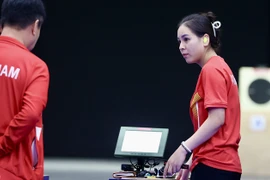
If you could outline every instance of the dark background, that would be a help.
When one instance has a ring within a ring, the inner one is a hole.
[[[199,0],[187,1],[128,1],[73,1],[69,0],[61,1],[50,0],[45,2],[48,16],[42,30],[42,34],[34,52],[46,62],[49,68],[51,77],[48,105],[44,113],[44,127],[45,157],[93,157],[112,158],[120,126],[137,126],[168,127],[170,131],[165,154],[165,158],[169,157],[179,145],[182,140],[186,140],[192,133],[193,129],[189,115],[189,102],[194,89],[200,69],[199,65],[187,65],[179,52],[176,37],[177,23],[186,15],[191,13],[211,10],[218,16],[218,20],[222,22],[222,54],[238,79],[238,71],[241,66],[256,66],[260,64],[269,65],[269,51],[268,4],[268,0],[246,1],[203,1]]]

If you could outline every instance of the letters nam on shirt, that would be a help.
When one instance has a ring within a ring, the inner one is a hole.
[[[0,76],[3,76],[14,79],[17,79],[20,72],[20,69],[18,68],[16,68],[12,66],[9,67],[8,65],[4,65],[0,64]]]

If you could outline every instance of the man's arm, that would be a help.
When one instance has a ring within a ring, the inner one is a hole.
[[[46,65],[42,63],[35,68],[34,74],[24,94],[23,99],[22,107],[20,112],[12,119],[3,136],[0,137],[0,157],[11,152],[14,148],[17,145],[34,129],[36,124],[42,115],[42,113],[47,103],[48,90],[49,82],[49,73]]]

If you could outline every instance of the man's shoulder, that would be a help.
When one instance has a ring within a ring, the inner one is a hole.
[[[47,65],[41,58],[29,51],[30,52],[26,52],[24,56],[25,61],[29,61],[29,64],[34,67],[42,67],[47,69],[48,68]]]

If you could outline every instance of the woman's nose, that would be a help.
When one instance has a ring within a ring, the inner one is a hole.
[[[180,43],[179,45],[179,49],[180,51],[184,49],[185,49],[185,48],[183,43]]]

